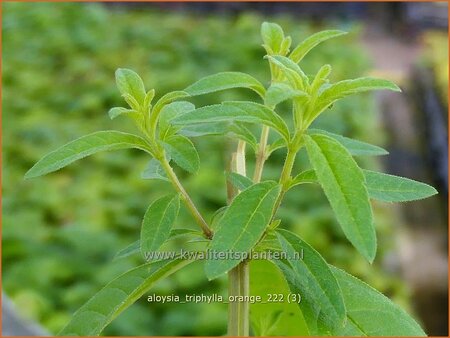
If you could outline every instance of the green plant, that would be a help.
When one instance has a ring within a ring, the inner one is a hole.
[[[229,273],[229,294],[238,300],[229,303],[229,318],[228,335],[248,336],[250,320],[255,334],[262,335],[270,333],[272,328],[288,321],[283,308],[274,309],[269,321],[249,317],[249,264],[251,260],[246,254],[273,253],[271,260],[283,275],[293,296],[301,295],[297,317],[304,318],[309,334],[358,335],[425,335],[419,325],[391,301],[361,281],[326,263],[319,253],[294,233],[281,229],[276,214],[286,192],[298,185],[319,183],[323,190],[347,239],[371,263],[376,256],[376,241],[370,199],[392,202],[420,199],[436,194],[435,188],[408,179],[361,169],[352,156],[367,155],[383,155],[387,152],[376,146],[310,127],[317,117],[339,100],[352,94],[379,89],[399,91],[398,87],[385,79],[364,78],[328,83],[331,66],[323,65],[314,77],[307,76],[298,64],[309,51],[321,42],[345,34],[340,31],[326,31],[314,34],[302,42],[290,52],[291,38],[285,36],[280,26],[263,22],[261,33],[270,67],[271,81],[267,88],[250,75],[236,72],[219,73],[202,79],[181,91],[169,92],[153,104],[154,90],[146,91],[142,79],[132,70],[120,69],[116,72],[117,87],[130,108],[116,107],[109,111],[110,118],[125,116],[132,120],[142,135],[110,131],[95,132],[69,143],[44,157],[27,172],[26,178],[36,177],[58,170],[79,159],[101,151],[134,148],[144,151],[152,157],[142,177],[170,181],[177,194],[162,197],[152,203],[144,216],[140,240],[120,254],[141,251],[147,259],[147,254],[158,250],[165,242],[178,236],[203,237],[204,247],[200,253],[209,255],[204,262],[205,274],[210,280]],[[118,315],[160,280],[196,260],[175,255],[171,258],[156,260],[128,271],[111,282],[80,309],[61,333],[67,335],[97,335]],[[220,208],[211,222],[206,221],[181,183],[171,163],[191,173],[198,172],[199,158],[194,145],[188,137],[231,134],[239,144],[231,157],[227,177],[228,206]],[[231,88],[249,88],[261,98],[261,104],[250,101],[228,101],[198,108],[184,99]],[[272,153],[284,149],[287,153],[278,181],[261,181],[265,162]],[[180,198],[203,232],[172,228],[180,207]],[[304,149],[307,154],[312,168],[293,176],[292,171],[297,154]],[[275,111],[276,106],[284,101],[292,102],[292,129]],[[247,143],[255,153],[255,168],[251,179],[246,176],[246,147]],[[260,140],[256,138],[249,125],[261,126]],[[271,130],[280,136],[274,142],[268,142]],[[276,253],[284,253],[283,259],[274,258]],[[231,252],[231,257],[218,257]]]

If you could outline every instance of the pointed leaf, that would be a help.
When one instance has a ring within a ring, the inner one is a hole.
[[[187,125],[211,122],[226,122],[235,121],[253,123],[261,123],[275,129],[282,136],[287,140],[289,140],[289,130],[283,119],[272,110],[260,104],[248,102],[235,101],[237,102],[226,102],[219,104],[198,108],[191,112],[178,117],[172,120],[173,124]]]
[[[99,335],[106,326],[114,319],[143,295],[160,280],[168,276],[192,262],[191,261],[178,258],[174,260],[163,260],[142,265],[123,274],[109,283],[75,313],[71,320],[67,325],[59,334],[65,336],[92,336]]]
[[[432,186],[406,178],[367,170],[364,170],[367,188],[371,198],[382,201],[389,202],[400,202],[417,200],[426,198],[438,193]]]
[[[398,92],[401,91],[399,87],[390,81],[386,80],[367,77],[350,80],[344,80],[331,85],[329,87],[322,91],[318,98],[317,103],[314,109],[315,113],[314,117],[319,115],[322,111],[338,100],[353,94],[375,90],[390,90]]]
[[[146,93],[143,81],[137,73],[128,69],[120,68],[117,69],[115,74],[117,87],[122,95],[128,94],[134,98],[139,104],[143,104],[146,94]]]
[[[272,53],[277,54],[280,52],[284,39],[284,34],[283,30],[279,25],[275,23],[263,22],[261,26],[261,36],[265,47],[267,47]]]
[[[224,72],[212,75],[211,75],[201,79],[188,87],[184,91],[188,93],[192,96],[201,95],[223,90],[235,88],[247,88],[256,92],[259,96],[264,97],[265,91],[264,86],[257,80],[253,77],[245,73],[237,72]]]
[[[338,283],[327,264],[320,254],[309,245],[293,233],[286,230],[277,230],[278,239],[284,252],[287,254],[289,263],[292,268],[295,285],[300,291],[302,297],[302,301],[299,305],[310,328],[313,333],[317,327],[321,327],[328,331],[332,331],[337,328],[343,327],[346,314],[343,297]],[[301,258],[295,258],[297,256]]]
[[[249,252],[258,241],[269,223],[275,203],[280,191],[280,186],[273,182],[268,181],[256,184],[245,190],[235,197],[217,224],[218,228],[210,244],[209,251],[218,255],[226,254],[225,259],[215,259],[213,257],[205,262],[205,270],[207,277],[211,280],[225,273],[237,265],[244,259],[245,253]],[[227,253],[233,253],[231,256]]]
[[[244,190],[248,188],[252,185],[253,185],[253,181],[247,177],[234,172],[229,172],[226,174],[228,180],[233,186],[239,190]]]
[[[280,55],[276,55],[274,56],[267,56],[267,57],[271,63],[276,65],[283,73],[289,81],[294,88],[295,89],[304,91],[308,87],[309,83],[309,79],[308,78],[297,64],[288,58]]]
[[[292,52],[288,57],[296,63],[299,63],[308,52],[320,43],[325,41],[331,38],[343,35],[348,33],[342,31],[336,30],[326,30],[314,34],[307,38],[298,45]]]
[[[267,260],[252,260],[250,263],[250,292],[252,296],[260,296],[264,301],[250,304],[250,319],[255,336],[309,336],[307,325],[299,307],[295,303],[287,301],[290,291],[288,286],[282,274],[273,263]],[[283,295],[282,301],[268,302],[268,295],[278,295]]]
[[[25,175],[25,179],[41,176],[58,170],[70,164],[75,161],[101,151],[107,151],[131,148],[136,148],[150,153],[149,146],[145,140],[138,136],[131,134],[114,131],[99,131],[79,138],[65,145],[46,155],[33,166]]]
[[[185,101],[180,101],[176,102],[173,102],[164,106],[161,110],[159,120],[159,131],[160,139],[164,140],[165,139],[175,134],[182,127],[178,126],[172,126],[170,123],[171,120],[177,116],[194,111],[195,107],[192,103]]]
[[[266,93],[265,100],[265,104],[270,107],[274,107],[280,103],[286,100],[296,97],[308,95],[305,92],[298,90],[293,89],[292,87],[285,83],[273,83],[269,88]]]
[[[372,211],[367,190],[365,186],[365,179],[362,171],[346,149],[337,141],[325,135],[316,135],[310,136],[306,135],[305,139],[308,156],[320,183],[335,213],[336,217],[346,236],[349,240],[364,257],[371,263],[376,255],[376,235],[373,220]]]
[[[165,181],[169,181],[163,167],[161,165],[159,161],[155,159],[151,159],[148,164],[146,168],[142,173],[141,176],[142,179],[157,179]]]
[[[302,172],[293,178],[289,185],[289,189],[297,185],[308,183],[317,183],[317,178],[316,174],[314,170],[307,170]]]
[[[330,266],[332,271],[338,282],[342,291],[347,312],[347,323],[343,329],[334,331],[332,335],[339,336],[415,336],[427,336],[414,319],[398,306],[382,294],[365,283],[351,275],[333,266]]]
[[[354,156],[370,156],[387,155],[388,153],[386,150],[380,147],[373,145],[357,140],[346,137],[323,130],[317,129],[309,129],[307,134],[314,135],[319,134],[326,135],[336,140],[340,143]]]
[[[237,138],[246,142],[255,150],[257,149],[257,141],[254,135],[243,123],[235,122],[231,124],[230,123],[228,135],[229,134],[233,137]]]
[[[232,122],[230,121],[223,121],[219,122],[207,123],[202,123],[183,126],[177,125],[174,127],[182,127],[178,134],[185,136],[190,137],[197,137],[211,135],[221,135],[227,133]]]
[[[121,115],[127,115],[131,117],[137,118],[141,115],[140,114],[133,110],[122,107],[114,107],[109,110],[108,114],[111,120]]]
[[[182,168],[189,172],[194,173],[198,171],[199,167],[199,157],[197,151],[194,146],[192,142],[187,138],[183,136],[179,135],[175,135],[162,142],[165,149],[170,157]]]
[[[174,196],[165,196],[157,200],[150,205],[145,214],[142,224],[140,240],[140,249],[143,256],[145,257],[147,252],[153,252],[159,249],[162,244],[169,238],[170,232],[178,214],[179,208],[179,199],[178,194]]]

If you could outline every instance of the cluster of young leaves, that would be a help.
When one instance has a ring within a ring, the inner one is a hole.
[[[119,69],[116,73],[117,86],[130,108],[118,107],[112,108],[109,113],[110,117],[127,116],[134,121],[142,136],[114,131],[101,131],[77,139],[47,155],[28,171],[26,178],[36,177],[55,171],[79,159],[101,151],[134,148],[144,151],[153,157],[141,177],[148,179],[171,180],[178,194],[163,197],[151,203],[144,217],[140,240],[118,254],[123,256],[138,251],[145,252],[158,250],[171,237],[187,234],[199,236],[186,228],[173,232],[172,227],[178,214],[180,197],[193,214],[209,241],[206,249],[218,252],[248,252],[261,248],[270,236],[276,249],[284,251],[290,259],[272,262],[279,268],[292,291],[302,295],[300,310],[310,334],[355,335],[424,335],[422,329],[411,317],[385,297],[361,281],[328,264],[317,251],[295,234],[279,228],[280,223],[274,217],[286,191],[302,183],[318,183],[322,188],[346,237],[370,263],[374,260],[376,252],[376,236],[370,199],[392,202],[407,201],[429,197],[437,192],[431,186],[404,178],[365,170],[359,167],[353,156],[388,154],[382,148],[328,132],[309,128],[315,119],[337,101],[350,95],[380,89],[400,91],[391,81],[366,77],[329,83],[331,66],[323,65],[314,77],[307,76],[298,64],[315,45],[346,33],[333,30],[316,33],[299,44],[290,52],[291,40],[276,23],[263,23],[261,32],[273,80],[267,88],[249,74],[234,72],[219,73],[202,79],[181,91],[172,92],[163,96],[152,106],[155,90],[146,91],[142,79],[131,70]],[[187,138],[213,134],[228,134],[250,145],[256,153],[262,149],[266,160],[275,149],[286,148],[287,156],[279,181],[259,181],[234,173],[228,173],[228,179],[240,192],[227,207],[219,210],[213,235],[178,180],[170,164],[171,160],[187,172],[195,173],[199,167],[199,158],[193,143]],[[152,262],[125,273],[109,284],[77,312],[62,334],[97,335],[112,320],[156,282],[191,262],[178,258],[173,260]],[[262,103],[246,101],[230,101],[198,108],[188,101],[177,101],[191,96],[202,95],[232,88],[246,88],[258,93]],[[205,261],[205,274],[210,279],[217,278],[238,265],[242,260],[236,259],[211,260]],[[258,141],[246,124],[257,124],[280,135],[279,139],[266,147],[265,140]],[[293,177],[291,171],[296,155],[305,147],[312,168]],[[277,104],[287,100],[292,101],[293,125],[291,129],[275,110]],[[298,261],[292,257],[301,252],[304,258]]]

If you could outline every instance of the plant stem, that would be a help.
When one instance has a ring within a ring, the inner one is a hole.
[[[245,260],[228,272],[228,278],[229,282],[228,289],[228,296],[235,298],[234,301],[229,301],[228,312],[228,336],[249,336],[249,304],[246,300],[247,296],[249,296],[249,262]],[[236,152],[232,154],[231,166],[231,170],[245,176],[246,171],[245,158],[245,142],[239,141]],[[231,195],[239,192],[232,189],[226,189],[229,192],[228,199],[229,204],[235,196]],[[244,300],[235,299],[237,297],[244,297]]]
[[[208,239],[212,239],[213,233],[204,219],[196,207],[188,194],[183,187],[179,180],[177,176],[164,156],[163,156],[160,161],[169,179],[173,185],[176,190],[180,193],[183,200],[185,204],[198,224],[201,228],[204,234]]]

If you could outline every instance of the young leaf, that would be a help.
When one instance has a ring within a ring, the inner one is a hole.
[[[148,163],[148,164],[146,168],[141,174],[141,178],[144,179],[157,179],[165,181],[169,181],[164,170],[159,161],[155,159],[151,159]]]
[[[267,157],[271,155],[270,154],[276,150],[277,150],[286,146],[286,145],[285,141],[281,138],[278,139],[268,146],[267,151]]]
[[[100,131],[79,138],[65,145],[46,155],[33,166],[25,175],[25,179],[41,176],[58,170],[70,164],[75,161],[101,151],[107,151],[131,148],[136,148],[147,152],[151,154],[148,143],[141,137],[131,134],[114,131]]]
[[[276,65],[283,73],[289,81],[292,86],[296,89],[304,91],[308,87],[309,83],[309,79],[304,73],[298,65],[288,58],[280,55],[276,55],[274,56],[267,56],[267,57],[271,63]]]
[[[253,123],[261,123],[275,129],[287,142],[289,139],[289,130],[283,119],[272,110],[260,104],[250,102],[236,101],[234,102],[225,102],[221,104],[212,105],[199,108],[187,114],[179,116],[172,120],[172,124],[187,125],[214,122],[226,122],[235,121]]]
[[[134,98],[139,104],[143,104],[146,94],[144,84],[142,80],[137,73],[128,69],[120,68],[115,71],[116,83],[118,88],[121,94],[123,95],[127,94]]]
[[[173,102],[164,106],[161,110],[159,120],[159,131],[160,139],[164,140],[164,139],[173,135],[182,127],[179,126],[172,126],[170,123],[171,120],[177,116],[188,113],[194,110],[195,106],[191,103],[186,101],[179,101],[177,102]]]
[[[212,75],[211,75],[201,79],[183,90],[192,96],[201,95],[232,88],[247,88],[256,92],[259,96],[263,98],[265,94],[265,88],[260,82],[253,77],[247,74],[239,72],[224,72]]]
[[[411,336],[427,336],[421,328],[413,318],[389,299],[362,281],[339,269],[330,265],[332,271],[338,282],[342,291],[347,312],[347,322],[344,328],[334,331],[331,335],[340,336]]]
[[[263,45],[266,49],[266,50],[270,51],[274,54],[278,54],[280,52],[284,38],[284,34],[283,30],[279,25],[275,23],[263,22],[261,26],[261,35],[264,45]]]
[[[316,174],[314,170],[307,170],[302,172],[296,176],[292,179],[289,185],[289,189],[297,185],[308,183],[317,183],[317,178]]]
[[[179,208],[179,199],[178,194],[174,196],[165,196],[157,200],[150,205],[145,214],[142,224],[140,240],[140,249],[143,256],[147,253],[155,251],[159,249],[169,236],[172,227],[178,214]]]
[[[424,183],[401,177],[367,170],[364,170],[367,188],[371,198],[382,201],[389,202],[402,202],[423,199],[431,196],[437,194],[436,189]]]
[[[108,114],[111,120],[121,115],[127,115],[132,117],[137,118],[141,115],[135,111],[134,110],[121,107],[114,107],[109,110]]]
[[[293,89],[292,87],[285,83],[273,83],[269,88],[266,93],[265,100],[265,104],[270,107],[274,107],[280,103],[291,98],[301,96],[306,96],[307,94],[302,91]]]
[[[296,288],[300,290],[302,301],[299,305],[306,320],[310,327],[322,327],[330,331],[343,326],[346,314],[343,297],[338,283],[327,264],[320,254],[309,245],[293,233],[286,230],[277,230],[277,236],[283,250],[288,255],[288,261],[294,274],[294,280]],[[296,255],[301,258],[295,258]]]
[[[212,254],[225,255],[224,259],[213,259],[218,257],[212,257],[205,262],[205,268],[206,276],[211,280],[225,273],[237,265],[245,258],[244,255],[257,243],[270,221],[271,216],[275,203],[280,191],[280,186],[274,182],[269,181],[256,184],[245,190],[235,197],[223,215],[218,222],[218,228],[210,244],[209,250]],[[231,257],[227,253],[233,253]]]
[[[347,238],[368,261],[372,262],[376,253],[376,235],[373,220],[372,211],[367,190],[365,186],[365,179],[362,171],[346,149],[337,141],[325,135],[314,135],[310,136],[306,135],[305,140],[307,150],[310,161],[314,169],[318,179],[326,195]]]
[[[234,172],[229,172],[226,174],[229,182],[236,188],[241,191],[246,189],[253,185],[253,181],[247,177]]]
[[[174,135],[167,139],[162,142],[165,149],[170,157],[182,168],[189,172],[194,173],[198,171],[200,162],[198,154],[192,142],[187,138],[183,136],[179,135]]]
[[[307,38],[298,45],[291,53],[289,57],[294,63],[299,63],[309,51],[319,44],[331,38],[343,35],[348,33],[342,31],[336,30],[326,30],[314,34]]]
[[[319,96],[316,104],[314,108],[314,118],[320,114],[325,109],[338,100],[353,94],[375,90],[390,90],[399,92],[401,91],[399,87],[390,81],[386,80],[367,77],[350,80],[344,80],[331,85],[323,91]]]
[[[340,143],[354,156],[372,156],[387,155],[388,153],[386,150],[380,147],[346,137],[323,130],[317,129],[309,129],[307,134],[313,135],[322,134],[330,137],[336,140]]]
[[[162,260],[142,265],[127,272],[118,277],[109,283],[77,311],[73,316],[70,321],[59,334],[63,336],[92,336],[99,335],[105,327],[121,313],[148,291],[154,284],[192,262],[191,261],[178,258],[173,260]]]
[[[290,291],[288,286],[282,274],[273,263],[267,260],[252,260],[250,263],[250,292],[252,296],[261,296],[264,301],[250,304],[250,319],[255,336],[309,336],[307,325],[299,307],[293,302],[287,302]],[[270,302],[266,302],[268,295],[283,295],[282,301]]]
[[[189,94],[183,91],[173,91],[175,92],[170,92],[162,96],[155,104],[151,112],[149,121],[151,129],[155,130],[160,116],[160,114],[163,108],[164,107],[169,104],[178,99],[187,97]]]

